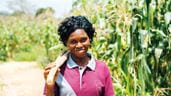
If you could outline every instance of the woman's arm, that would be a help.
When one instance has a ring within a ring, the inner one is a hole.
[[[58,68],[55,74],[55,76],[53,80],[52,79],[52,83],[48,84],[50,83],[47,83],[47,77],[51,69],[55,67],[55,63],[51,63],[53,64],[48,64],[44,71],[44,77],[46,86],[45,84],[45,88],[44,92],[45,90],[44,95],[47,96],[55,96],[55,81],[60,71],[60,69]]]
[[[46,96],[55,96],[54,91],[54,87],[45,87],[47,88],[46,91]]]
[[[105,77],[105,95],[103,96],[115,96],[114,90],[111,77],[110,72],[108,67],[106,66],[104,73],[105,72],[106,72]]]

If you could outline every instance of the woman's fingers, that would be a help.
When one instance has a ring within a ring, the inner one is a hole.
[[[51,69],[56,66],[55,63],[51,63],[47,65],[44,70],[44,79],[47,80],[47,77]]]
[[[50,69],[44,71],[44,76],[45,80],[46,80],[49,73]]]
[[[52,63],[48,64],[45,68],[45,70],[51,69],[51,68],[56,66],[55,63]]]

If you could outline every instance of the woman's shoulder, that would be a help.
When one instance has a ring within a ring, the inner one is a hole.
[[[104,78],[105,76],[105,79],[108,75],[109,77],[109,69],[107,65],[104,61],[99,60],[95,60],[96,64],[95,72],[98,74],[99,78],[101,78],[102,81]]]
[[[96,63],[105,65],[107,64],[103,61],[101,60],[95,60]]]
[[[99,60],[95,60],[96,64],[96,67],[102,69],[100,68],[105,68],[106,69],[107,68],[107,64],[103,61]]]

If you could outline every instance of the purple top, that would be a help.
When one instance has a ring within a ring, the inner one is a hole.
[[[56,81],[55,92],[56,96],[114,96],[114,92],[112,84],[112,82],[109,70],[107,66],[104,62],[98,60],[94,60],[92,57],[87,66],[82,68],[77,65],[72,59],[70,56],[69,59],[61,68],[60,67],[61,71]],[[46,96],[46,90],[44,90],[44,95]]]

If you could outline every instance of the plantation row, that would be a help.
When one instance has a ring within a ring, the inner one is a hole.
[[[111,70],[112,77],[115,90],[116,96],[170,96],[171,94],[171,50],[171,1],[169,0],[111,0],[80,0],[73,3],[73,8],[70,15],[85,15],[93,23],[96,30],[96,36],[94,40],[90,50],[97,59],[103,60],[107,63]],[[56,30],[60,21],[55,19],[50,16],[45,17],[47,18],[35,17],[30,17],[23,15],[17,17],[12,16],[0,18],[0,60],[7,60],[11,59],[16,60],[39,60],[43,63],[47,64],[47,62],[52,61],[56,58],[57,54],[65,47],[60,43]]]
[[[23,15],[15,17],[16,16],[0,17],[0,34],[1,32],[0,39],[0,60],[14,59],[15,60],[25,60],[29,61],[36,60],[40,54],[41,55],[44,57],[46,57],[50,54],[49,51],[51,47],[55,47],[59,45],[59,47],[61,47],[59,44],[58,36],[56,33],[57,24],[56,23],[57,20],[51,17],[47,18],[48,19],[36,18],[30,17],[23,14]],[[58,50],[60,50],[60,48],[55,48]]]

